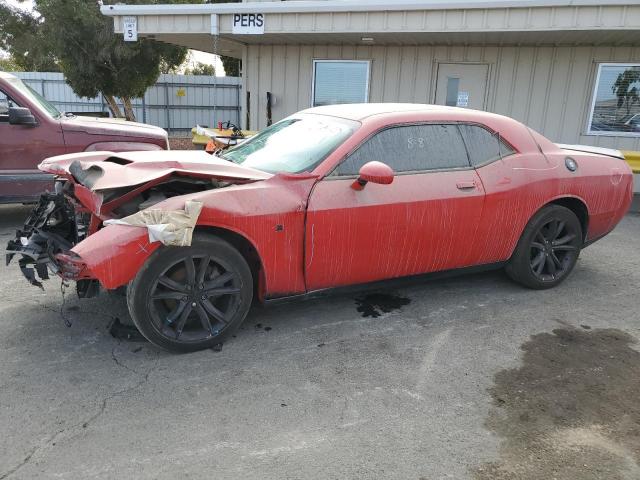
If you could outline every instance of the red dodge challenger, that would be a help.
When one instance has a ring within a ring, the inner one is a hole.
[[[19,253],[22,272],[35,286],[52,271],[66,280],[75,280],[80,297],[94,296],[101,286],[109,290],[127,286],[127,301],[133,321],[146,338],[160,347],[185,353],[222,343],[244,320],[255,296],[261,301],[312,294],[323,290],[441,271],[504,266],[510,278],[530,288],[543,289],[559,285],[573,269],[581,249],[612,231],[628,209],[632,198],[632,174],[619,151],[555,144],[517,121],[491,113],[437,106],[398,104],[365,104],[322,107],[306,110],[278,122],[239,146],[213,157],[204,152],[80,153],[49,158],[38,168],[58,176],[55,192],[45,194],[15,239],[9,242],[7,261]]]

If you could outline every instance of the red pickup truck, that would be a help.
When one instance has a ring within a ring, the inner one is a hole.
[[[62,112],[14,75],[0,72],[0,203],[32,202],[44,191],[53,187],[53,176],[39,171],[37,166],[45,158],[61,154],[88,151],[109,151],[116,152],[140,150],[168,150],[167,132],[158,127],[115,119],[80,117]]]

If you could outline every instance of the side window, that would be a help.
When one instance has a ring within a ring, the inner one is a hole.
[[[18,106],[16,103],[1,90],[0,91],[0,123],[4,122],[4,123],[8,122],[9,107]]]
[[[474,166],[484,165],[515,153],[515,151],[505,142],[499,139],[498,135],[493,134],[486,129],[476,125],[460,125],[460,130],[463,136],[468,150],[471,163]]]
[[[374,135],[337,167],[336,175],[357,175],[361,167],[369,161],[380,161],[386,163],[396,172],[419,171],[469,167],[469,161],[463,140],[456,124],[427,124],[421,125],[402,126],[389,128]]]
[[[4,92],[0,90],[0,122],[4,122],[8,121],[8,116],[9,104],[10,100],[9,99]]]

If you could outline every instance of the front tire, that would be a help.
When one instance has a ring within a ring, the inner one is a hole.
[[[550,205],[541,209],[530,221],[523,233],[514,252],[505,269],[511,279],[527,287],[534,289],[546,289],[555,287],[567,278],[575,266],[583,244],[583,234],[580,222],[575,214],[567,208],[559,205]]]
[[[251,306],[253,295],[253,281],[251,272],[244,257],[230,244],[218,237],[196,234],[190,247],[163,247],[155,252],[140,270],[129,287],[127,294],[128,307],[135,325],[148,340],[159,347],[175,352],[183,353],[206,349],[222,343],[233,334],[244,320]]]

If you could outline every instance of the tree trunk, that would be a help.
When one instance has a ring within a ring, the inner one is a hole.
[[[113,96],[111,95],[103,95],[103,97],[107,104],[112,114],[115,118],[122,118],[122,114],[120,109]]]
[[[124,107],[126,120],[131,121],[136,121],[135,114],[129,97],[122,97],[122,102]]]

